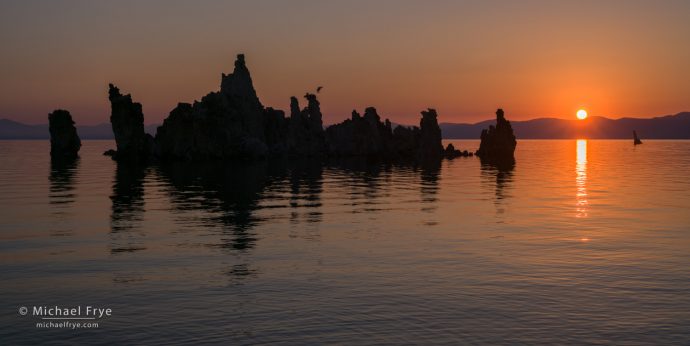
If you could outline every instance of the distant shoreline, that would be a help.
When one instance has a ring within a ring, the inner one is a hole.
[[[626,118],[612,119],[601,117],[591,117],[584,121],[553,118],[540,118],[523,121],[510,121],[519,140],[532,139],[578,139],[582,138],[597,139],[632,139],[632,131],[636,130],[642,139],[690,139],[690,112],[677,113],[679,114],[649,118]],[[0,119],[0,140],[15,139],[29,140],[28,139],[45,140],[49,139],[48,124],[30,125],[7,119]],[[494,123],[494,119],[476,123],[439,123],[443,139],[479,139],[481,130]],[[77,125],[77,131],[81,139],[89,140],[113,140],[112,128],[109,122],[97,125]],[[145,131],[153,136],[159,124],[145,125]],[[408,126],[401,123],[399,126]]]
[[[517,138],[518,141],[575,141],[579,140],[596,141],[632,141],[632,138]],[[0,138],[0,142],[10,142],[14,141],[31,142],[37,141],[49,143],[49,139],[23,138]],[[645,139],[645,142],[681,141],[690,141],[690,138],[658,138],[654,139]],[[441,138],[444,143],[451,141],[475,141],[479,143],[481,139],[469,138]],[[114,139],[90,139],[82,139],[82,142],[114,142]]]

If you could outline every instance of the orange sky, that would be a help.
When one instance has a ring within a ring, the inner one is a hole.
[[[245,52],[257,91],[264,105],[288,110],[289,98],[325,86],[320,98],[327,124],[348,118],[351,110],[375,106],[383,116],[400,123],[418,123],[419,111],[428,107],[438,108],[441,122],[472,122],[492,118],[496,108],[503,107],[509,119],[521,120],[539,117],[574,117],[577,109],[584,106],[591,115],[648,117],[690,110],[690,1],[583,1],[571,2],[533,1],[186,1],[21,1],[0,2],[0,41],[3,47],[0,62],[0,116],[28,123],[46,123],[49,110],[66,107],[81,125],[108,122],[107,84],[112,81],[143,104],[147,123],[159,123],[178,102],[189,102],[219,88],[221,72],[231,73],[235,54]]]

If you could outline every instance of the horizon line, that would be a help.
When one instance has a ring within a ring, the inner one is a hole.
[[[649,117],[635,117],[625,116],[614,118],[614,117],[599,115],[591,115],[586,119],[597,118],[602,118],[610,120],[632,119],[649,120],[672,116],[676,116],[687,113],[690,113],[690,110],[686,111],[681,111],[673,114],[657,115]],[[571,118],[551,116],[541,116],[524,120],[508,120],[512,122],[524,122],[547,119],[563,120],[568,121],[583,121],[576,118]],[[439,121],[440,124],[475,125],[489,121],[492,121],[496,119],[487,119],[474,122],[453,122]],[[48,125],[48,122],[42,123],[28,123],[12,119],[8,117],[2,117],[0,120],[5,120],[28,126],[37,126]],[[75,126],[93,126],[110,125],[110,122],[106,121],[98,123],[75,123]],[[385,117],[397,125],[408,126],[416,126],[416,125],[400,123]],[[162,121],[158,123],[145,123],[143,126],[162,125]],[[339,123],[336,122],[323,125],[326,127]]]

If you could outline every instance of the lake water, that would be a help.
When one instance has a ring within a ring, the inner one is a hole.
[[[108,141],[84,141],[80,161],[50,164],[48,141],[0,141],[0,345],[71,344],[312,344],[333,343],[356,344],[690,344],[690,141],[648,141],[634,148],[630,140],[533,141],[519,140],[515,167],[483,167],[477,158],[460,158],[431,167],[343,162],[324,165],[305,162],[231,163],[135,167],[118,165],[100,153],[115,145]],[[112,308],[112,316],[97,319],[98,329],[38,328],[41,317],[32,315],[32,306]],[[457,148],[477,149],[478,141],[454,141]],[[26,317],[17,312],[20,307],[30,308]]]

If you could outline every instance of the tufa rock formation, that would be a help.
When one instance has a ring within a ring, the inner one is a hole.
[[[442,142],[441,130],[438,124],[436,110],[430,108],[426,111],[421,111],[422,117],[420,121],[420,141],[419,158],[423,160],[440,160],[444,152]]]
[[[423,161],[430,161],[439,160],[444,156],[444,152],[441,141],[441,131],[437,121],[437,115],[435,110],[431,109],[422,112],[422,118],[420,122],[420,127],[409,127],[397,126],[394,130],[388,118],[383,123],[375,108],[370,107],[365,110],[363,117],[356,111],[352,111],[352,117],[339,124],[333,125],[326,129],[326,137],[328,148],[328,155],[332,157],[344,157],[361,156],[382,159],[417,159]]]
[[[251,158],[259,158],[264,156],[286,154],[289,150],[288,127],[296,127],[295,133],[307,125],[286,120],[283,111],[264,107],[259,100],[254,89],[250,74],[245,64],[244,55],[240,54],[236,59],[233,74],[222,75],[220,91],[210,93],[192,104],[180,103],[157,130],[155,154],[163,159],[201,160],[238,157]],[[314,106],[310,103],[309,112],[318,112],[318,124],[321,117],[317,101]],[[292,149],[303,143],[295,142]],[[323,136],[323,131],[319,126],[318,130]]]
[[[300,111],[297,98],[291,96],[291,102],[290,106],[291,110],[288,126],[287,141],[286,145],[290,156],[309,157],[320,157],[326,155],[326,141],[322,121],[322,115],[319,102],[314,94],[307,93],[304,97],[307,101],[307,106]]]
[[[487,131],[487,129],[482,130],[480,146],[476,153],[482,160],[491,161],[495,161],[514,160],[514,153],[517,142],[509,121],[505,120],[503,109],[498,109],[496,113],[497,119],[495,128],[492,124]]]
[[[117,150],[115,151],[109,150],[104,154],[113,156],[113,158],[118,160],[145,161],[151,156],[153,148],[153,138],[144,132],[144,117],[141,104],[132,101],[131,95],[125,95],[121,94],[119,89],[112,84],[109,84],[109,98],[111,105],[111,114],[110,119],[116,142]]]
[[[466,150],[462,151],[455,149],[454,145],[450,142],[444,150],[443,154],[444,158],[451,159],[453,159],[459,157],[466,157],[473,156],[473,153]]]
[[[642,142],[638,136],[635,130],[633,130],[634,144],[634,145],[638,145],[643,143]]]
[[[75,127],[70,113],[66,110],[58,109],[48,115],[49,121],[49,126],[51,149],[50,153],[52,157],[57,158],[61,157],[66,158],[75,158],[78,156],[78,152],[81,146],[81,142]]]
[[[408,156],[410,148],[396,147],[395,142],[396,138],[391,127],[390,121],[381,122],[379,115],[374,107],[367,107],[362,117],[357,111],[353,110],[351,118],[346,120],[341,123],[330,126],[326,130],[326,134],[328,149],[328,155],[336,157],[347,157],[358,156],[374,158],[389,157],[394,158],[398,158],[402,156]]]
[[[436,111],[432,109],[423,112],[419,127],[406,128],[400,126],[393,129],[389,120],[382,122],[374,107],[367,108],[363,117],[353,110],[352,118],[324,130],[320,104],[315,94],[307,93],[304,97],[308,104],[301,109],[297,97],[291,97],[289,119],[282,110],[264,107],[259,100],[243,55],[239,54],[235,62],[233,73],[221,76],[220,91],[210,93],[192,104],[180,102],[158,129],[154,141],[144,135],[141,107],[140,103],[133,103],[130,95],[122,96],[117,88],[111,85],[110,98],[113,110],[111,120],[118,145],[115,159],[128,157],[139,158],[153,155],[160,160],[202,160],[236,158],[254,159],[270,156],[308,157],[315,158],[357,156],[374,157],[381,159],[408,159],[439,160],[445,155],[441,143],[441,131],[438,125]]]

